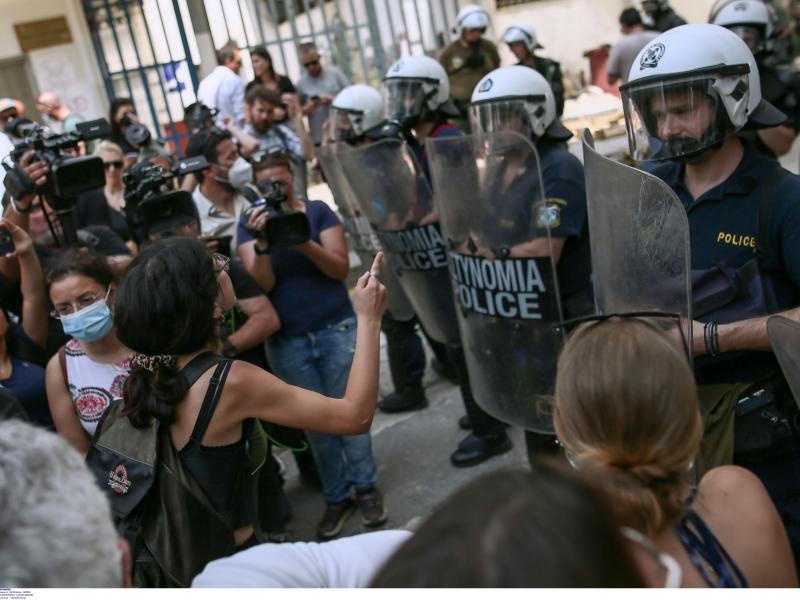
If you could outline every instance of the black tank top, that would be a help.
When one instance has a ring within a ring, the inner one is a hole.
[[[224,511],[232,509],[234,500],[233,496],[240,467],[245,458],[246,442],[244,435],[238,442],[223,446],[203,446],[201,442],[216,408],[227,376],[232,364],[231,360],[224,360],[218,364],[211,379],[193,430],[188,442],[178,453],[182,464],[203,490],[217,510]]]

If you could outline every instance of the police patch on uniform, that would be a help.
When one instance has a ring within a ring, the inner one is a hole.
[[[560,212],[561,208],[558,204],[548,203],[537,208],[537,213],[536,224],[538,227],[552,229],[560,226]]]
[[[650,45],[640,60],[640,69],[651,68],[655,68],[665,53],[666,48],[661,42]]]
[[[460,56],[456,56],[452,58],[452,65],[454,69],[459,69],[464,65],[464,61]]]

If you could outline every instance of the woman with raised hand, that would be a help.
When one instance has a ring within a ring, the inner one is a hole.
[[[694,379],[686,356],[680,346],[652,321],[631,317],[614,318],[582,325],[568,340],[559,359],[555,396],[555,430],[570,462],[580,471],[597,471],[611,498],[620,523],[651,539],[658,552],[674,556],[683,571],[682,587],[793,587],[798,583],[787,535],[777,511],[760,480],[748,470],[734,466],[721,466],[707,473],[694,491],[688,482],[703,430]]]

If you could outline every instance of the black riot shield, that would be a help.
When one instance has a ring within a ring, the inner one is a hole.
[[[342,170],[338,157],[352,148],[343,144],[330,144],[317,148],[316,153],[327,182],[332,192],[334,200],[343,219],[345,229],[353,245],[353,249],[361,261],[367,268],[371,265],[375,255],[381,249],[379,241],[369,222],[356,201],[352,190]],[[401,321],[407,321],[414,317],[414,309],[399,282],[396,268],[390,255],[386,255],[383,267],[381,279],[389,294],[388,309],[394,319]]]
[[[563,320],[549,229],[559,217],[545,202],[540,166],[535,148],[528,139],[513,133],[501,132],[471,136],[427,139],[426,147],[442,229],[449,249],[449,263],[458,310],[458,315],[470,380],[476,401],[486,411],[498,419],[541,433],[552,433],[552,397],[557,358],[563,337],[554,325]]]
[[[358,206],[369,221],[397,275],[400,283],[428,335],[440,343],[460,343],[447,262],[447,252],[433,205],[430,186],[407,145],[395,140],[383,140],[373,144],[337,154],[337,158]]]
[[[592,137],[587,128],[583,137],[584,165],[587,193],[588,220],[590,236],[594,293],[599,311],[604,314],[655,311],[680,315],[687,352],[691,357],[691,265],[689,224],[685,209],[671,188],[655,176],[611,160],[595,151]]]
[[[771,345],[796,402],[800,408],[800,324],[787,318],[779,316],[773,316],[767,320],[767,330]]]

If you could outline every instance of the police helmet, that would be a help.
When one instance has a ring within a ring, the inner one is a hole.
[[[557,117],[554,96],[550,85],[540,73],[528,67],[516,65],[497,69],[489,73],[480,80],[473,92],[470,105],[470,115],[474,132],[513,131],[525,135],[561,141],[567,141],[573,134],[563,126]],[[521,125],[527,129],[522,131]]]
[[[458,117],[460,113],[450,99],[450,89],[448,77],[442,65],[434,59],[426,56],[413,56],[399,60],[391,66],[383,80],[387,119],[407,127],[416,123],[425,111],[432,112],[439,111],[449,116]]]
[[[531,53],[536,49],[544,48],[539,42],[533,27],[527,24],[521,24],[509,27],[504,34],[503,40],[506,44],[510,44],[518,42],[523,42]]]
[[[754,54],[766,51],[768,41],[772,36],[773,30],[768,7],[760,0],[735,0],[714,8],[708,22],[730,29],[744,40]]]
[[[465,30],[476,29],[485,30],[489,25],[489,15],[481,6],[475,5],[465,5],[459,12],[456,18],[456,24],[453,29],[453,33],[460,37]]]
[[[370,137],[372,132],[376,132],[384,122],[384,104],[383,97],[379,91],[367,85],[361,84],[356,84],[344,88],[335,98],[331,106],[330,121],[331,126],[330,133],[334,141],[353,143],[366,135]]]
[[[637,159],[666,160],[687,159],[722,142],[726,136],[746,127],[752,129],[777,126],[786,120],[786,116],[761,97],[759,72],[753,55],[742,39],[728,29],[713,24],[690,24],[671,29],[648,43],[637,56],[630,70],[629,81],[620,88],[622,95],[631,154]]]

